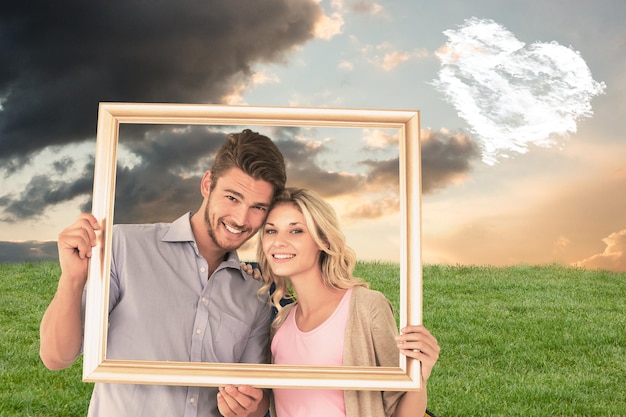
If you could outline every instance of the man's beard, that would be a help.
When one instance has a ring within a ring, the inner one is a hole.
[[[215,231],[212,226],[210,217],[209,212],[210,202],[210,198],[207,203],[206,210],[205,208],[204,218],[208,233],[208,235],[215,245],[217,247],[223,250],[228,251],[234,251],[238,249],[241,245],[241,244],[228,245],[224,245],[220,243],[217,239]],[[222,223],[219,220],[218,223]]]

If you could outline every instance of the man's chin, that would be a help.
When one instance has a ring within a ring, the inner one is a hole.
[[[246,235],[245,237],[241,237],[233,239],[223,238],[220,241],[220,247],[225,250],[232,251],[239,249],[249,238],[250,237]]]

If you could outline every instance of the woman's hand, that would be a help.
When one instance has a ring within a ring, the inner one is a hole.
[[[408,357],[416,359],[421,362],[421,370],[423,381],[427,381],[436,362],[439,356],[440,348],[436,339],[423,325],[417,326],[408,326],[402,329],[400,335],[396,337],[397,345],[401,353]]]

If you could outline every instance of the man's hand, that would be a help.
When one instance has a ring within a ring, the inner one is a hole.
[[[224,387],[220,387],[217,396],[218,409],[221,414],[226,417],[259,415],[263,416],[267,410],[269,405],[267,397],[263,390],[246,385],[238,386],[228,385]]]
[[[248,275],[252,276],[255,280],[262,281],[263,281],[263,278],[261,272],[259,268],[254,268],[253,264],[241,262],[241,270]]]
[[[89,259],[92,254],[92,249],[96,244],[97,239],[96,232],[100,227],[96,219],[93,215],[83,212],[73,224],[62,231],[58,237],[58,246],[59,258],[63,279],[82,289],[86,281]]]
[[[45,366],[52,370],[63,369],[71,365],[79,355],[82,342],[82,329],[81,311],[83,290],[87,279],[88,264],[92,253],[92,249],[96,244],[97,240],[96,231],[101,230],[95,217],[90,214],[84,213],[79,216],[78,220],[61,232],[58,237],[58,249],[61,268],[61,274],[55,295],[43,316],[40,327],[40,356]]]

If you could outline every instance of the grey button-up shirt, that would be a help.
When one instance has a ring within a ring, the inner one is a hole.
[[[262,284],[241,272],[239,259],[236,252],[230,252],[209,279],[207,261],[199,254],[190,225],[190,212],[169,224],[117,225],[113,227],[111,276],[109,300],[109,327],[107,345],[107,359],[198,362],[247,363],[262,363],[266,361],[269,332],[270,310],[266,297],[259,297],[256,292]],[[185,387],[98,383],[94,388],[89,413],[90,417],[157,416],[219,416],[216,399],[217,389],[209,387]]]

